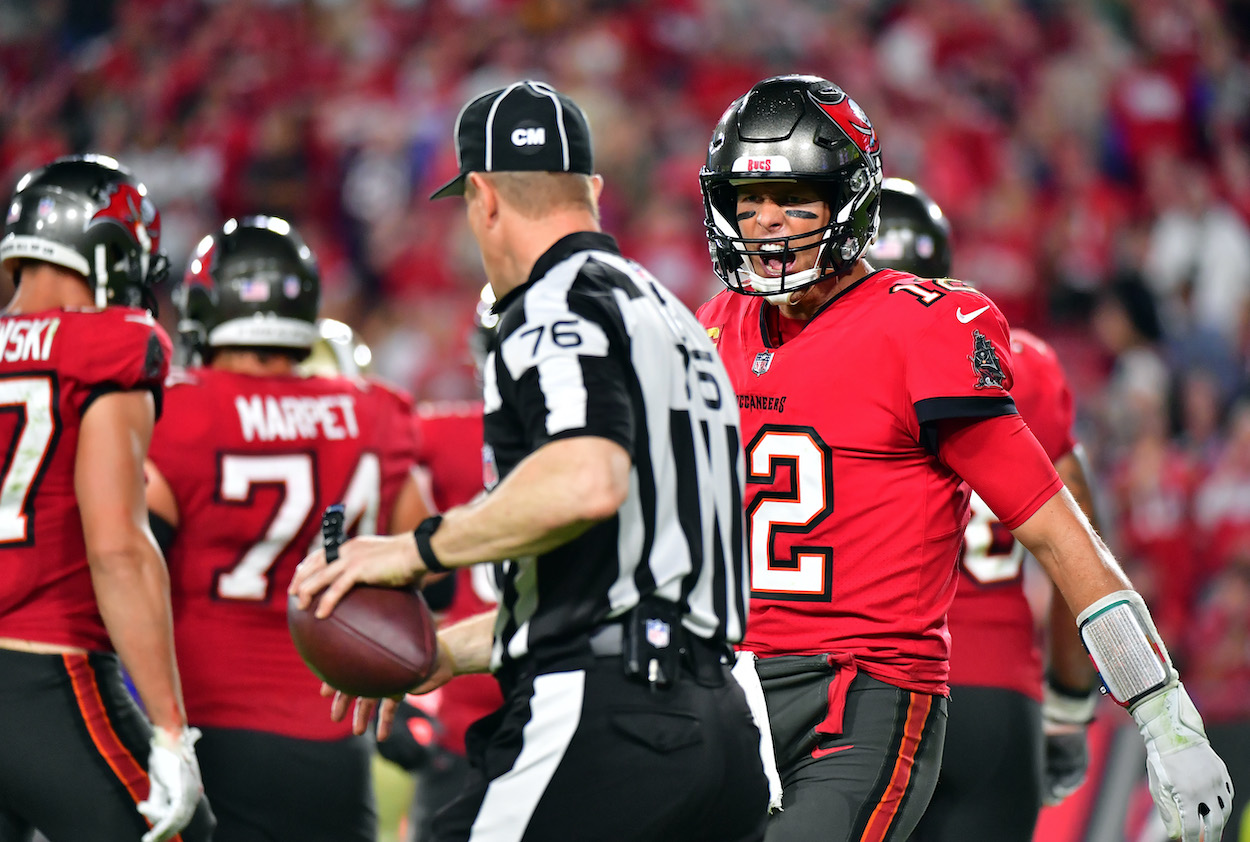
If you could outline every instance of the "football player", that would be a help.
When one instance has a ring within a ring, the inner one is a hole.
[[[957,281],[875,269],[863,257],[877,232],[882,178],[879,140],[866,114],[837,85],[812,75],[765,79],[729,106],[713,132],[701,178],[709,243],[716,273],[728,289],[700,308],[700,318],[721,351],[738,396],[748,477],[746,538],[750,557],[751,615],[743,648],[762,684],[784,793],[767,839],[904,840],[912,833],[936,785],[946,723],[949,640],[945,617],[957,587],[955,572],[968,516],[969,486],[1039,561],[1063,594],[1110,695],[1130,710],[1144,737],[1153,796],[1171,834],[1190,842],[1218,840],[1232,806],[1232,786],[1143,603],[1079,508],[1012,402],[1013,369],[1007,325],[991,300]]]
[[[1049,626],[1049,661],[1043,682],[1042,656],[1035,639],[1033,613],[1024,592],[1024,549],[974,493],[960,561],[957,590],[947,618],[952,640],[950,666],[951,705],[941,772],[932,800],[912,838],[916,842],[943,842],[981,837],[1010,842],[1030,842],[1041,801],[1056,805],[1081,785],[1088,762],[1085,731],[1095,712],[1097,676],[1079,640],[1073,616],[1058,592],[1051,597]],[[1014,382],[1010,393],[1019,411],[1092,525],[1097,523],[1080,445],[1073,439],[1074,402],[1065,376],[1052,347],[1026,330],[1010,330]],[[950,225],[935,201],[910,181],[889,178],[882,184],[879,234],[868,255],[873,267],[899,270],[923,278],[945,278],[950,274]]]
[[[171,350],[168,337],[153,317],[153,288],[168,272],[160,244],[160,217],[141,182],[112,158],[88,155],[61,158],[22,177],[8,206],[0,258],[16,285],[16,293],[0,317],[0,436],[7,454],[0,500],[0,827],[0,840],[28,839],[35,828],[48,838],[155,842],[163,839],[208,840],[213,827],[193,746],[199,733],[188,725],[174,654],[167,570],[146,523],[143,461],[162,402],[162,387]],[[125,663],[150,720],[146,718],[124,685],[119,659]]]
[[[287,630],[285,591],[298,561],[320,540],[321,514],[328,504],[344,503],[349,535],[411,529],[428,513],[411,472],[415,456],[410,399],[391,389],[361,378],[302,376],[295,369],[317,341],[320,280],[314,256],[297,232],[283,219],[259,216],[231,220],[200,242],[174,295],[186,356],[199,364],[170,376],[164,417],[155,430],[149,461],[148,499],[154,531],[169,556],[178,658],[188,691],[190,720],[204,731],[200,752],[205,784],[220,819],[220,839],[372,841],[376,834],[376,816],[370,779],[371,744],[350,734],[350,725],[328,721],[319,681],[298,656]]]

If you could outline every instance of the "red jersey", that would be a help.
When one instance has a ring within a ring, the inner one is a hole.
[[[81,418],[94,399],[111,391],[148,389],[156,396],[159,413],[162,384],[172,349],[168,336],[146,311],[112,306],[103,310],[50,310],[33,314],[0,316],[0,439],[7,453],[0,495],[0,636],[100,651],[113,649],[98,610],[87,561],[82,525],[73,482]]]
[[[350,734],[350,722],[330,722],[318,680],[297,654],[286,627],[287,589],[296,566],[310,549],[321,545],[320,521],[326,505],[344,503],[349,534],[385,533],[394,504],[415,459],[411,400],[380,384],[344,378],[282,376],[260,377],[206,369],[175,373],[167,386],[165,415],[156,428],[149,456],[172,487],[181,520],[169,559],[178,658],[190,723],[203,726],[250,729],[304,739],[337,739]]]
[[[468,502],[484,489],[482,464],[483,432],[483,408],[481,403],[448,403],[420,404],[416,418],[419,463],[429,470],[434,501],[439,511]],[[409,697],[410,702],[438,720],[444,728],[439,742],[449,750],[461,755],[465,753],[464,734],[470,724],[500,707],[502,696],[497,681],[491,675],[464,675],[427,694]],[[490,580],[494,565],[484,564],[458,570],[455,594],[442,622],[447,624],[491,610],[496,606]]]
[[[1042,662],[1031,608],[1023,590],[1022,566],[1025,550],[974,492],[971,502],[971,518],[966,531],[958,587],[948,618],[952,640],[950,684],[999,687],[1041,699]],[[1039,338],[1024,330],[1011,330],[1011,344],[1015,382],[1010,391],[1020,413],[1053,463],[1073,450],[1074,403],[1068,383],[1053,349]]]
[[[935,457],[936,432],[931,423],[944,419],[1012,414],[1010,354],[1005,320],[988,298],[954,280],[923,280],[902,272],[881,269],[831,299],[806,325],[780,319],[788,333],[802,330],[778,346],[763,299],[724,292],[703,306],[698,314],[721,353],[738,395],[747,467],[746,526],[751,569],[751,610],[744,647],[764,656],[834,652],[851,654],[863,671],[903,689],[945,694],[950,646],[945,617],[956,588],[955,567],[968,515],[968,488],[958,476]]]
[[[484,489],[481,455],[483,447],[483,406],[481,402],[445,401],[419,404],[414,419],[418,463],[429,471],[433,501],[439,512],[468,502]]]

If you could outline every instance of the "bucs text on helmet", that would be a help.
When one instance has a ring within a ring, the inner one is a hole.
[[[949,275],[951,263],[950,224],[938,205],[920,188],[911,181],[898,178],[887,178],[883,183],[880,214],[881,219],[876,241],[867,256],[874,267],[895,269],[926,278],[941,278]]]
[[[848,271],[864,253],[876,233],[880,190],[883,178],[879,145],[874,128],[863,111],[838,85],[816,76],[788,75],[762,80],[729,107],[714,130],[700,177],[709,249],[716,274],[730,290],[749,295],[776,296]],[[735,218],[738,187],[752,180],[793,180],[816,186],[830,209],[829,225],[803,236],[813,241],[798,247],[791,242],[801,238],[744,239]],[[763,245],[787,255],[818,248],[814,267],[807,270],[766,278],[753,271],[749,255]]]
[[[24,260],[52,263],[81,274],[92,290],[96,307],[116,305],[143,307],[155,313],[156,301],[152,288],[168,276],[168,260],[160,248],[160,216],[144,185],[116,160],[103,155],[75,155],[60,158],[20,178],[7,211],[4,234],[0,241],[0,260],[18,284]]]
[[[194,250],[182,283],[171,296],[179,313],[178,332],[187,360],[208,362],[214,349],[229,347],[287,350],[296,359],[303,359],[320,337],[317,321],[320,299],[320,277],[314,254],[293,227],[283,219],[267,216],[253,216],[228,220],[219,231],[203,238]]]

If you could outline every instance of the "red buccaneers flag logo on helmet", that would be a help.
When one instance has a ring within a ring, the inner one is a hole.
[[[153,203],[134,186],[126,183],[111,183],[102,190],[102,198],[107,198],[107,203],[92,216],[91,224],[102,221],[110,220],[123,226],[135,241],[147,251],[153,253],[159,251],[160,228],[159,223],[159,216]]]
[[[822,98],[816,98],[817,104],[826,114],[865,155],[874,155],[880,152],[878,140],[871,122],[862,108],[843,91],[835,87],[827,101]]]

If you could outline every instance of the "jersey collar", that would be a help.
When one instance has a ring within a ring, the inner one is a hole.
[[[861,287],[869,280],[882,271],[881,269],[876,269],[851,285],[840,291],[821,305],[804,325],[800,332],[817,319],[838,301],[844,298],[853,291]],[[773,340],[772,332],[769,327],[765,304],[762,299],[758,317],[761,338],[765,347],[772,349],[779,347]],[[783,318],[778,314],[777,319]]]
[[[547,274],[556,264],[577,253],[585,251],[604,251],[620,256],[619,246],[611,235],[601,232],[584,231],[569,234],[558,240],[545,252],[536,261],[526,282],[510,291],[493,305],[492,312],[496,314],[502,314],[514,300],[523,294],[531,286]]]

